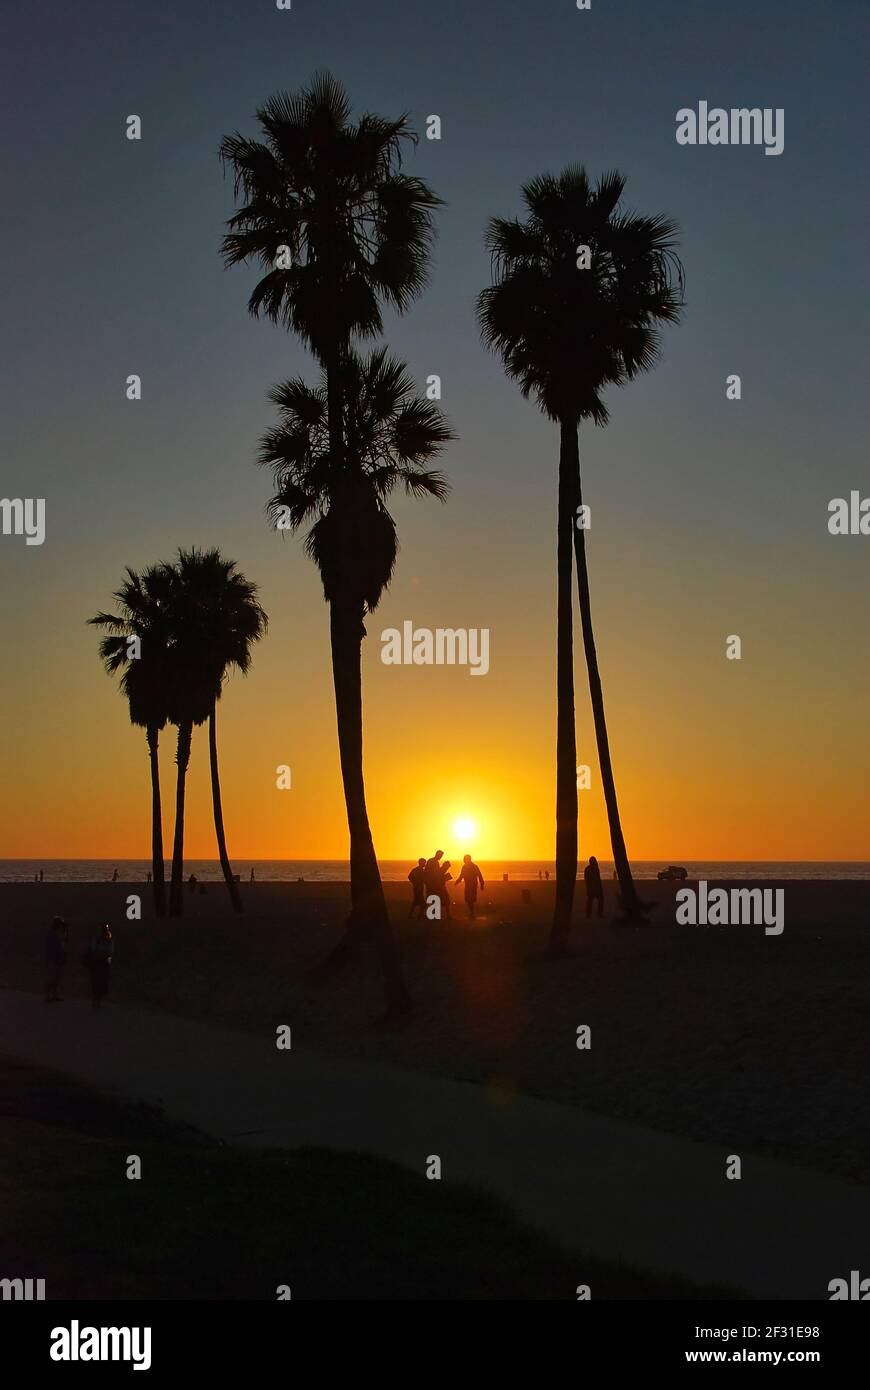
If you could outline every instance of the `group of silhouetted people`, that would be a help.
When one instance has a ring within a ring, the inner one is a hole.
[[[90,939],[82,956],[82,964],[90,974],[92,1006],[97,1010],[108,993],[114,946],[112,933],[108,924],[102,924]],[[61,917],[55,917],[45,933],[45,1003],[62,1002],[62,997],[59,992],[68,952],[69,931],[67,923]]]
[[[451,862],[443,859],[443,850],[438,849],[430,859],[420,858],[407,877],[412,887],[412,900],[408,916],[422,918],[426,912],[429,899],[436,898],[439,903],[439,915],[441,919],[450,919],[451,907],[448,884],[454,880],[451,871]],[[464,854],[462,868],[455,882],[463,885],[465,901],[470,918],[475,918],[478,890],[486,887],[482,873],[469,854]]]
[[[439,849],[430,859],[420,858],[408,875],[412,890],[412,899],[408,914],[409,918],[421,918],[425,915],[429,899],[437,898],[440,905],[438,916],[443,919],[451,916],[448,884],[453,880],[450,861],[443,860],[443,851]],[[599,919],[604,915],[604,894],[600,869],[596,856],[591,856],[584,870],[584,880],[586,892],[586,918],[591,917],[596,906]],[[482,873],[469,854],[463,856],[463,865],[456,883],[464,886],[464,896],[469,916],[474,919],[478,891],[486,886]],[[539,880],[544,874],[539,871]],[[545,876],[549,880],[549,870]]]

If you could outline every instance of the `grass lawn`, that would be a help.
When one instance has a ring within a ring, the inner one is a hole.
[[[577,1284],[589,1284],[593,1298],[678,1299],[734,1297],[727,1289],[703,1288],[564,1251],[514,1217],[503,1203],[467,1187],[426,1180],[378,1158],[323,1150],[257,1150],[226,1147],[164,1120],[157,1110],[115,1102],[62,1076],[0,1058],[0,1276],[45,1278],[48,1299],[276,1299],[278,1285],[290,1285],[293,1299],[574,1299]],[[130,1153],[142,1158],[142,1180],[125,1177]]]

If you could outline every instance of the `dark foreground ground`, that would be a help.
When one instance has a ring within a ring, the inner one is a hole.
[[[293,1299],[392,1300],[575,1300],[577,1284],[589,1284],[599,1299],[696,1299],[738,1295],[711,1286],[703,1288],[564,1250],[523,1224],[502,1203],[469,1187],[426,1180],[378,1158],[319,1149],[230,1149],[168,1122],[158,1111],[119,1103],[52,1073],[0,1057],[0,1188],[3,1216],[0,1238],[0,1277],[44,1278],[47,1299],[275,1300],[279,1286],[289,1286]],[[141,1180],[127,1179],[128,1158],[133,1151],[142,1160]]]
[[[612,919],[587,924],[578,910],[574,932],[575,957],[557,962],[544,958],[553,885],[530,884],[531,902],[522,903],[520,884],[498,882],[483,894],[479,921],[470,924],[459,906],[451,923],[408,922],[405,886],[386,884],[415,1009],[399,1030],[378,1026],[383,1004],[377,965],[369,960],[327,989],[313,989],[310,974],[342,932],[348,890],[340,884],[244,884],[245,916],[232,917],[223,885],[211,884],[205,896],[185,894],[185,919],[153,923],[145,885],[0,885],[0,986],[38,991],[42,972],[42,929],[53,914],[62,912],[72,927],[65,991],[72,996],[87,991],[79,955],[89,929],[107,919],[116,935],[113,998],[258,1034],[290,1021],[299,1043],[323,1051],[375,1058],[478,1083],[501,1095],[522,1092],[574,1104],[682,1136],[728,1144],[865,1182],[870,1178],[870,1081],[866,1042],[870,1017],[870,883],[787,882],[785,891],[785,931],[768,937],[761,927],[677,927],[674,920],[674,885],[643,883],[643,894],[657,903],[648,926],[628,929]],[[126,921],[126,898],[132,892],[143,894],[143,921]],[[575,1032],[581,1024],[592,1028],[592,1050],[578,1053]]]

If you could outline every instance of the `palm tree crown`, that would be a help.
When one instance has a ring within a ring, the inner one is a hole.
[[[170,609],[171,635],[168,654],[173,675],[172,698],[177,708],[190,709],[196,723],[207,717],[212,701],[219,697],[224,679],[233,666],[246,675],[251,662],[251,645],[265,634],[267,618],[257,599],[257,586],[246,579],[234,562],[223,557],[219,549],[200,550],[195,548],[180,549],[175,564],[164,566],[171,594]]]
[[[108,674],[113,675],[122,672],[120,686],[128,702],[131,722],[137,726],[162,730],[167,722],[167,667],[170,636],[169,617],[172,580],[164,565],[154,565],[139,573],[128,566],[125,571],[126,578],[113,596],[117,605],[116,613],[97,613],[87,623],[106,629],[108,633],[100,640],[99,653]],[[130,638],[139,638],[140,655],[131,658]]]
[[[221,141],[220,159],[234,171],[235,193],[246,201],[229,220],[222,248],[226,266],[254,260],[267,270],[250,295],[249,310],[298,333],[321,361],[327,359],[337,343],[348,342],[353,335],[376,336],[382,331],[381,301],[403,312],[425,284],[427,259],[433,235],[432,211],[442,202],[424,181],[401,172],[403,144],[417,140],[404,115],[392,121],[367,113],[354,124],[350,119],[350,103],[342,86],[328,74],[319,74],[301,94],[278,93],[256,113],[265,141],[250,140],[237,133]],[[291,265],[278,264],[280,247],[289,250]]]
[[[677,321],[683,302],[684,276],[674,249],[676,226],[663,216],[644,217],[619,210],[626,178],[615,170],[602,176],[593,188],[583,167],[573,165],[557,176],[539,175],[524,186],[523,197],[529,215],[527,220],[492,218],[485,240],[492,256],[495,283],[478,296],[478,316],[485,343],[500,352],[507,371],[553,420],[590,418],[603,426],[609,417],[600,393],[607,385],[621,385],[654,365],[661,349],[655,324]],[[582,246],[590,250],[589,268],[578,268]]]
[[[311,521],[305,548],[320,570],[326,600],[355,596],[372,612],[391,578],[398,549],[395,524],[385,504],[394,487],[402,486],[409,495],[446,498],[449,487],[441,472],[424,467],[453,436],[439,406],[414,394],[414,385],[404,365],[382,348],[363,359],[351,351],[343,367],[343,391],[346,402],[346,457],[337,467],[330,448],[325,372],[316,388],[299,379],[285,381],[268,393],[280,411],[280,424],[262,437],[258,462],[273,468],[277,491],[267,507],[270,517],[282,529],[294,531]]]

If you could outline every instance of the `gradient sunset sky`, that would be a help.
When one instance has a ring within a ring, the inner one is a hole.
[[[473,302],[491,274],[482,236],[488,216],[518,214],[523,181],[576,160],[595,175],[615,165],[628,176],[628,205],[678,221],[688,294],[683,324],[667,331],[659,368],[608,399],[612,424],[581,434],[593,606],[616,776],[629,852],[635,859],[868,859],[870,538],[829,536],[827,502],[870,487],[866,448],[867,132],[865,93],[867,10],[862,0],[704,0],[595,0],[589,13],[564,0],[471,5],[465,0],[295,0],[288,14],[267,0],[90,1],[84,6],[9,6],[3,18],[5,132],[3,441],[2,496],[46,498],[45,545],[0,536],[3,602],[1,857],[147,857],[150,813],[146,747],[100,663],[87,617],[106,606],[124,568],[171,557],[179,545],[218,545],[258,584],[271,625],[247,679],[232,678],[219,706],[224,806],[232,857],[343,858],[348,843],[337,756],[327,617],[317,574],[298,542],[269,531],[263,513],[271,480],[252,463],[259,435],[276,418],[265,392],[280,378],[316,370],[298,341],[245,312],[255,270],[223,270],[218,246],[234,197],[216,156],[224,133],[256,133],[253,112],[272,91],[298,88],[324,67],[346,84],[356,111],[442,117],[442,141],[423,140],[407,160],[444,198],[430,287],[404,319],[387,316],[386,339],[420,382],[438,372],[456,441],[442,457],[454,490],[447,505],[396,498],[400,564],[364,642],[366,776],[375,846],[383,859],[462,849],[449,836],[457,815],[475,819],[479,858],[553,858],[555,737],[555,519],[558,434],[479,345]],[[490,628],[490,672],[381,665],[380,632],[409,618],[415,625]],[[674,114],[698,104],[784,108],[786,149],[677,146]],[[578,760],[592,765],[592,790],[580,794],[580,854],[610,857],[580,642],[576,658]],[[205,730],[193,737],[186,853],[214,857]],[[166,731],[162,751],[166,843],[171,844],[174,738]],[[742,375],[743,401],[725,401],[727,374]],[[142,375],[143,401],[125,400],[127,374]],[[125,139],[127,114],[142,116],[143,141]],[[727,635],[742,636],[743,660],[725,660]],[[275,767],[291,765],[293,790],[276,790]]]

